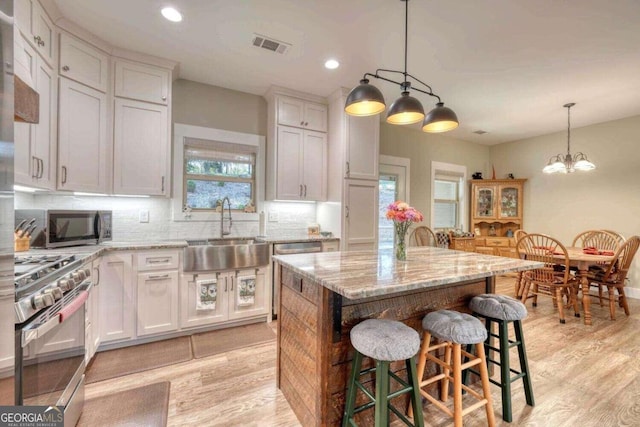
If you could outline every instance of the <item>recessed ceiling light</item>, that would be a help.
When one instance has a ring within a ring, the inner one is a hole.
[[[326,61],[324,65],[326,69],[334,69],[338,68],[340,64],[339,63],[337,60],[333,59],[330,59]]]
[[[181,13],[175,9],[171,7],[166,7],[161,10],[162,15],[168,20],[174,22],[178,22],[182,21],[183,18]]]

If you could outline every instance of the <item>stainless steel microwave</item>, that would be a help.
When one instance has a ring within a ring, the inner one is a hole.
[[[16,209],[15,214],[16,227],[22,223],[22,229],[30,223],[36,226],[30,237],[31,247],[52,248],[81,245],[89,245],[112,240],[112,211],[80,210],[25,209]]]

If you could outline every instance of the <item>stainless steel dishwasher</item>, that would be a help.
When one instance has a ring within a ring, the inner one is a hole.
[[[298,254],[322,252],[322,241],[308,241],[306,242],[301,242],[279,243],[273,245],[273,255],[279,255]],[[279,269],[276,268],[276,263],[272,261],[272,307],[273,319],[277,318],[279,303],[279,287],[280,280]]]

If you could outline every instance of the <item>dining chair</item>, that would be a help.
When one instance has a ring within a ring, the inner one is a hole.
[[[413,231],[410,238],[410,241],[414,242],[416,246],[437,246],[437,241],[435,233],[427,226],[417,226]]]
[[[616,303],[622,307],[626,315],[629,316],[629,308],[624,290],[627,274],[640,244],[640,236],[632,236],[617,249],[613,262],[608,263],[607,267],[603,269],[600,265],[592,266],[587,274],[587,278],[592,286],[594,285],[598,287],[599,291],[598,295],[589,295],[595,297],[599,297],[600,301],[604,300],[609,302],[610,316],[611,320],[615,320]],[[602,289],[607,287],[607,297],[603,296]]]
[[[620,246],[625,242],[624,238],[619,233],[607,230],[592,230],[582,233],[581,247],[586,248],[591,247],[601,251],[607,251],[616,252]],[[599,302],[600,306],[604,306],[604,302],[606,299],[603,295],[604,287],[594,283],[593,286],[598,288]],[[604,262],[600,264],[601,269],[606,269],[607,263]],[[571,271],[575,272],[578,270],[574,267],[571,267]]]
[[[518,272],[517,278],[515,284],[515,292],[516,298],[521,298],[522,294],[521,290],[522,284],[522,278],[523,272]],[[514,232],[514,239],[516,243],[524,236],[528,234],[527,232],[521,229],[519,229]]]
[[[617,239],[620,244],[624,243],[626,240],[626,238],[621,233],[611,230],[601,230],[601,231],[614,235]]]
[[[569,272],[569,258],[565,246],[555,238],[542,234],[531,233],[525,235],[518,240],[516,248],[520,257],[527,260],[542,262],[543,266],[536,269],[525,271],[522,276],[522,291],[521,300],[524,304],[529,298],[533,299],[533,307],[537,306],[538,295],[550,296],[558,310],[560,324],[565,323],[563,294],[567,296],[568,300],[567,307],[573,306],[575,316],[580,317],[577,296],[577,279]],[[561,265],[561,269],[553,268],[557,265]]]

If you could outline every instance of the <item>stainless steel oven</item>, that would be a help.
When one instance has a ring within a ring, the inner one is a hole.
[[[30,246],[35,247],[53,248],[80,245],[95,244],[112,239],[112,211],[78,210],[26,209],[16,209],[15,214],[16,232],[20,234],[22,226],[30,235]],[[33,232],[28,231],[35,226]]]
[[[60,406],[64,408],[66,426],[75,426],[82,411],[84,399],[85,345],[85,306],[91,285],[89,269],[73,256],[39,255],[35,256],[16,257],[16,285],[15,370],[15,399],[17,405],[33,405]]]

